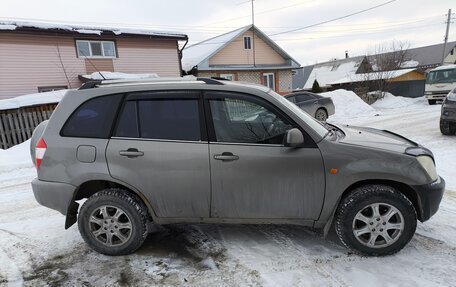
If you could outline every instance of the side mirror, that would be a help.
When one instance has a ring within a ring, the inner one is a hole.
[[[285,141],[285,146],[292,147],[297,147],[303,144],[304,142],[304,137],[302,133],[299,129],[295,128],[288,130]]]

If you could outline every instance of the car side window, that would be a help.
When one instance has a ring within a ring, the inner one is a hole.
[[[102,96],[91,99],[79,106],[67,121],[61,131],[61,136],[72,137],[95,138],[109,138],[114,120],[123,95],[118,94],[116,95]]]
[[[246,143],[283,145],[287,131],[294,127],[290,123],[279,115],[260,103],[242,99],[226,97],[226,98],[209,99],[213,123],[217,142],[238,143]]]
[[[314,99],[314,97],[308,94],[298,94],[300,95],[296,95],[297,99],[296,103],[297,102],[298,103]]]
[[[200,141],[201,139],[199,108],[198,99],[162,99],[158,98],[156,99],[135,100],[126,102],[118,120],[115,136],[122,137],[133,137],[137,138],[171,140]]]

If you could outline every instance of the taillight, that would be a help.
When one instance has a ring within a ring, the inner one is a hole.
[[[40,138],[36,145],[35,154],[36,164],[36,168],[39,169],[43,158],[45,154],[47,146],[46,143],[43,138]]]

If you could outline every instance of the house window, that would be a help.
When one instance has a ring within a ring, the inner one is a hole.
[[[244,49],[249,50],[251,49],[251,37],[244,37]]]
[[[76,44],[78,56],[80,58],[116,58],[116,49],[114,41],[98,41],[76,40]]]
[[[263,84],[268,87],[272,89],[273,90],[275,90],[275,77],[274,73],[264,73],[263,76]]]
[[[220,74],[220,77],[223,78],[224,78],[230,81],[233,81],[233,74]]]
[[[39,93],[46,92],[55,91],[69,88],[66,86],[46,86],[44,87],[38,87],[38,91]]]

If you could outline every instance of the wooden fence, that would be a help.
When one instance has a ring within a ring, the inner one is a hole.
[[[41,106],[23,107],[18,109],[4,110],[0,110],[0,149],[6,149],[30,139],[35,128],[43,121],[49,119],[57,104],[46,104]]]

